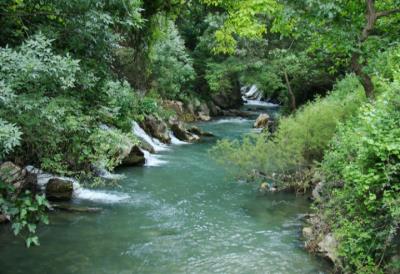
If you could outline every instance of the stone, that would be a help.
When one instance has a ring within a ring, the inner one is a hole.
[[[73,206],[74,205],[64,204],[52,204],[51,207],[58,210],[70,212],[85,213],[94,213],[101,212],[102,210],[101,208],[91,207]]]
[[[142,128],[153,137],[158,139],[162,142],[168,144],[172,143],[171,142],[171,137],[170,139],[168,128],[165,122],[158,118],[153,115],[148,115],[150,116],[146,116],[144,120],[141,124]]]
[[[269,123],[269,119],[270,119],[269,115],[265,113],[262,114],[261,113],[254,124],[254,128],[267,128]]]
[[[213,133],[204,131],[201,129],[195,126],[193,126],[188,129],[189,132],[198,136],[211,137],[215,137],[215,135]]]
[[[323,239],[322,241],[318,243],[318,252],[322,255],[330,260],[334,263],[338,262],[338,256],[337,251],[338,243],[332,233],[328,233]]]
[[[4,182],[10,184],[15,184],[22,181],[25,177],[26,175],[26,171],[20,167],[11,162],[6,162],[0,165],[0,179]]]
[[[177,138],[182,141],[193,142],[197,141],[201,138],[198,135],[190,133],[183,125],[182,123],[176,120],[171,123],[171,129],[176,138]]]
[[[313,231],[312,227],[304,227],[302,230],[303,237],[307,240],[310,240],[313,236]]]
[[[210,121],[211,119],[212,118],[208,115],[202,112],[199,112],[198,114],[198,118],[202,121]]]
[[[140,148],[140,147],[136,145],[132,147],[129,153],[122,161],[121,165],[124,166],[133,166],[144,165],[145,163],[145,157],[143,152]]]
[[[46,194],[46,198],[51,201],[69,201],[72,199],[73,189],[73,182],[69,180],[65,179],[57,178],[51,178],[48,182],[46,186],[45,192]]]
[[[182,102],[181,101],[169,100],[165,100],[164,103],[164,107],[172,110],[179,116],[183,115],[184,113],[184,106]]]

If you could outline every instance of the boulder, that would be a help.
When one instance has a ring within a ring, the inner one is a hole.
[[[128,154],[122,161],[121,165],[124,166],[133,166],[144,165],[145,163],[145,157],[143,152],[140,148],[140,147],[136,145],[134,146],[133,146]]]
[[[222,114],[222,111],[220,107],[219,107],[211,101],[210,100],[207,104],[208,107],[210,111],[210,115],[213,116],[218,116]]]
[[[0,179],[4,182],[8,184],[16,184],[24,180],[24,179],[26,175],[26,171],[20,167],[11,162],[6,162],[0,165]]]
[[[37,174],[32,173],[27,170],[20,167],[11,162],[6,162],[0,165],[0,179],[4,182],[8,184],[12,184],[16,190],[15,194],[17,194],[24,190],[28,190],[35,194],[37,190]]]
[[[269,123],[270,118],[268,114],[264,113],[262,115],[261,113],[254,124],[254,128],[267,128]]]
[[[203,103],[199,106],[198,118],[203,121],[209,121],[211,120],[210,113],[210,109],[208,108],[207,104]]]
[[[303,237],[307,240],[308,240],[312,239],[313,235],[313,231],[312,227],[304,227],[302,230]]]
[[[162,142],[167,144],[171,144],[171,139],[169,135],[168,128],[165,122],[158,118],[153,115],[150,115],[145,117],[144,121],[141,123],[141,127],[148,133],[152,136],[158,139]]]
[[[69,201],[72,199],[73,189],[73,182],[69,180],[65,179],[57,178],[53,178],[48,181],[45,191],[46,193],[46,198],[51,201]]]
[[[338,261],[338,256],[337,251],[338,243],[333,234],[329,233],[330,234],[325,235],[322,241],[318,243],[318,252],[323,256],[327,258],[333,262],[333,263],[337,263]]]
[[[198,136],[211,137],[215,137],[215,135],[213,133],[204,131],[198,127],[194,126],[193,126],[188,129],[189,132]]]
[[[211,119],[212,118],[208,115],[202,112],[199,112],[198,115],[199,120],[204,121],[210,121]]]
[[[197,141],[201,138],[198,135],[190,133],[184,126],[181,122],[175,119],[174,120],[170,120],[171,129],[175,137],[182,141],[193,142]]]
[[[183,115],[185,111],[184,110],[184,106],[182,102],[181,101],[169,100],[165,100],[164,103],[164,107],[172,110],[179,116]]]
[[[261,184],[259,190],[261,190],[259,191],[263,193],[272,192],[277,192],[278,190],[277,188],[269,184],[264,182],[264,183]]]

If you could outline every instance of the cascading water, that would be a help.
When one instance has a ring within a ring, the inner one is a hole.
[[[245,87],[242,89],[243,97],[242,97],[245,102],[245,105],[255,106],[274,107],[278,107],[279,105],[268,102],[263,101],[263,96],[261,91],[259,91],[256,85],[252,85],[248,91],[245,91],[248,89]]]
[[[47,184],[51,179],[56,178],[73,182],[73,198],[80,200],[86,200],[94,202],[105,203],[117,203],[126,200],[130,198],[130,196],[126,194],[115,192],[110,192],[98,190],[94,190],[83,188],[77,180],[72,178],[66,177],[56,176],[43,172],[43,171],[32,166],[27,166],[26,169],[28,172],[33,173],[37,175],[38,184],[43,191],[45,190]],[[121,175],[119,175],[122,179]]]
[[[169,150],[169,149],[166,145],[161,143],[159,140],[148,135],[140,126],[137,122],[133,121],[132,124],[132,130],[134,134],[135,135],[153,147],[153,149],[157,152]]]
[[[169,134],[169,135],[171,139],[171,143],[174,145],[182,145],[189,144],[189,143],[179,140],[171,131]]]
[[[133,121],[132,124],[132,130],[134,134],[135,135],[151,146],[154,150],[155,152],[166,151],[170,149],[166,146],[167,145],[161,143],[160,141],[155,138],[153,138],[144,131],[137,122]],[[161,159],[162,156],[158,155],[151,154],[151,153],[145,150],[141,149],[144,155],[145,159],[145,166],[159,166],[164,164],[168,162],[166,161]]]

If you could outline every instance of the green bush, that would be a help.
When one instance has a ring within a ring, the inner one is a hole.
[[[356,77],[350,75],[338,83],[333,91],[326,98],[319,98],[305,105],[294,114],[280,119],[278,128],[275,134],[271,137],[269,133],[256,134],[245,137],[243,141],[231,141],[225,140],[221,141],[213,148],[212,153],[220,163],[224,163],[231,168],[234,166],[239,176],[246,176],[249,174],[263,174],[269,176],[273,173],[288,174],[293,174],[304,169],[313,166],[314,162],[322,160],[323,154],[336,131],[339,123],[348,119],[357,112],[359,107],[365,99],[363,94],[363,90]]]
[[[395,255],[398,236],[398,228],[400,224],[400,187],[399,183],[400,171],[400,82],[395,82],[387,86],[386,92],[374,103],[365,105],[358,116],[340,127],[337,135],[333,140],[330,149],[327,153],[322,164],[322,170],[327,180],[326,193],[329,198],[324,211],[325,218],[340,242],[339,249],[345,271],[350,273],[383,273],[385,265],[389,264],[391,256]],[[345,183],[343,188],[332,187],[338,182]]]
[[[190,90],[191,81],[195,78],[195,73],[193,68],[192,61],[186,51],[184,43],[173,21],[167,21],[162,29],[153,46],[151,56],[153,80],[153,87],[161,95],[165,98],[172,99],[182,99]],[[161,18],[158,20],[166,20]]]

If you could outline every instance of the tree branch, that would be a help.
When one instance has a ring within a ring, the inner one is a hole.
[[[396,9],[386,11],[378,12],[377,12],[376,16],[378,17],[376,18],[388,16],[393,14],[400,13],[400,8]]]

